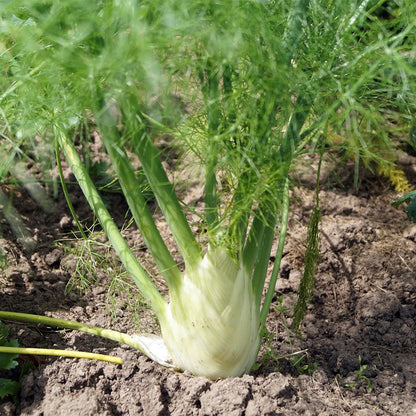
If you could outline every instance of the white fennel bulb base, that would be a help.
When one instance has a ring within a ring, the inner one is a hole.
[[[216,379],[241,375],[250,371],[256,359],[260,342],[259,323],[259,313],[256,307],[250,276],[242,265],[236,263],[225,249],[217,248],[208,251],[198,266],[192,270],[192,276],[185,275],[180,290],[173,294],[165,317],[160,323],[164,342],[175,366],[182,370],[186,370],[195,375]]]

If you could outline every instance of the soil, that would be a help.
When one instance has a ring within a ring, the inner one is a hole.
[[[21,346],[75,349],[121,356],[125,364],[119,365],[96,361],[43,357],[35,359],[23,355],[19,360],[20,364],[31,362],[30,369],[23,374],[18,401],[7,398],[0,400],[0,415],[50,416],[171,415],[320,415],[416,415],[416,226],[407,219],[404,207],[393,208],[390,203],[399,196],[385,181],[368,173],[362,175],[359,190],[354,189],[348,168],[342,181],[336,181],[329,166],[323,174],[320,198],[322,213],[320,245],[321,257],[316,276],[315,290],[298,338],[288,329],[303,269],[308,221],[314,204],[314,173],[310,162],[293,174],[296,178],[291,194],[292,204],[288,235],[274,302],[267,322],[268,334],[259,356],[258,369],[242,377],[213,381],[177,372],[157,365],[138,352],[114,342],[71,331],[37,325],[7,322],[13,337],[18,339]],[[27,252],[17,243],[6,222],[2,220],[2,246],[9,261],[0,274],[0,306],[2,310],[41,314],[132,332],[155,331],[155,323],[144,305],[135,311],[142,317],[141,328],[137,328],[125,299],[120,299],[112,314],[107,313],[108,269],[97,267],[94,286],[84,292],[66,290],[74,269],[74,257],[63,247],[70,244],[71,230],[75,230],[63,197],[59,196],[55,213],[47,215],[23,189],[14,188],[13,203],[36,241],[36,250]],[[120,225],[125,222],[126,205],[121,195],[107,196]],[[81,219],[90,215],[85,201],[76,189],[71,189],[71,196]],[[137,247],[138,255],[147,258],[135,228],[131,226],[123,232]],[[7,375],[19,377],[16,369]],[[407,168],[416,168],[415,159]],[[64,245],[55,242],[68,239]]]

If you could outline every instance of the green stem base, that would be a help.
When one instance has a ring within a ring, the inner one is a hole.
[[[129,346],[144,353],[140,344],[127,334],[116,331],[67,320],[48,317],[38,315],[4,311],[0,311],[0,320],[7,320],[24,322],[37,323],[52,326],[75,330],[109,339]]]
[[[55,349],[33,348],[11,347],[6,347],[0,346],[0,353],[13,354],[40,355],[54,356],[58,356],[74,358],[79,358],[103,361],[121,365],[123,363],[121,358],[114,356],[85,352],[79,351],[63,350]]]

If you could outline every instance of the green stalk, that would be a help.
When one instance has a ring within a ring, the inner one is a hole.
[[[286,178],[284,186],[283,195],[282,208],[281,219],[280,224],[281,224],[278,242],[278,245],[275,256],[275,262],[273,268],[272,273],[266,294],[261,311],[260,316],[260,321],[261,327],[264,327],[266,319],[268,314],[275,290],[276,283],[280,269],[281,259],[282,259],[287,230],[289,211],[289,178]]]
[[[218,213],[217,209],[218,205],[218,198],[216,188],[217,185],[216,180],[216,173],[217,159],[216,152],[217,146],[215,142],[216,138],[211,138],[208,140],[207,153],[207,158],[205,168],[205,186],[204,193],[205,213],[205,217],[208,229],[209,230],[213,230],[218,224]]]
[[[31,314],[20,313],[7,311],[0,311],[0,320],[8,320],[22,322],[43,324],[44,325],[75,330],[104,338],[127,345],[144,353],[141,345],[134,340],[127,334],[116,331],[77,322],[61,319]]]
[[[182,275],[177,266],[163,240],[155,224],[144,197],[143,196],[133,168],[127,155],[121,144],[121,139],[110,113],[108,109],[102,109],[97,117],[98,126],[101,132],[101,138],[106,148],[118,177],[124,194],[135,221],[144,239],[146,246],[151,253],[155,262],[166,281],[170,290],[177,290],[182,280]]]
[[[267,217],[266,221],[267,221],[266,225],[264,226],[264,230],[261,241],[259,243],[257,258],[255,266],[253,273],[253,288],[256,298],[256,303],[260,309],[260,307],[263,290],[267,273],[268,265],[270,259],[270,255],[275,233],[276,224],[277,220],[277,216],[271,213]]]
[[[266,226],[264,220],[260,219],[259,216],[255,216],[253,220],[247,240],[246,244],[243,250],[242,257],[244,265],[247,271],[251,272],[254,268],[258,254],[260,244],[262,240],[264,232],[265,226]]]
[[[150,301],[152,309],[158,317],[163,317],[166,309],[166,302],[151,281],[122,236],[118,228],[114,222],[80,159],[71,140],[67,137],[63,131],[59,130],[56,132],[59,142],[79,184],[90,205],[93,210],[111,243],[125,267],[144,297]]]
[[[13,354],[38,355],[56,356],[97,360],[108,362],[116,364],[123,364],[122,358],[106,355],[86,352],[66,350],[53,349],[35,348],[11,347],[6,347],[0,346],[0,353]]]
[[[296,145],[301,141],[301,131],[312,107],[315,98],[307,91],[305,91],[297,98],[294,110],[292,114],[282,146],[279,151],[279,157],[281,158],[282,162],[286,164],[286,169],[288,170],[294,155],[296,149]]]
[[[227,233],[235,243],[237,248],[242,251],[242,258],[248,271],[252,269],[251,260],[247,259],[246,262],[246,254],[252,253],[253,250],[246,250],[245,245],[249,244],[253,239],[249,239],[248,231],[248,227],[250,223],[250,218],[252,211],[253,202],[254,198],[250,195],[249,199],[245,190],[247,186],[248,176],[248,172],[243,172],[239,178],[237,186],[233,196],[232,206],[232,210],[229,223],[227,227]],[[256,242],[260,239],[254,239],[253,249],[256,247]],[[256,217],[252,220],[256,222]]]
[[[288,194],[289,188],[289,181],[288,177],[290,165],[295,153],[296,147],[300,140],[300,133],[313,104],[313,97],[308,91],[304,91],[297,99],[282,145],[277,156],[281,161],[283,168],[282,177],[286,178],[284,186],[281,225],[277,252],[271,279],[265,300],[261,309],[261,325],[263,326],[269,310],[280,266],[281,258],[283,251],[287,227],[289,204]],[[266,210],[267,223],[263,225],[258,222],[254,222],[249,234],[245,252],[248,256],[248,265],[254,265],[253,280],[253,288],[256,298],[256,302],[260,305],[272,245],[277,221],[277,214],[267,215],[268,210]],[[284,36],[285,50],[284,58],[287,65],[291,66],[291,60],[295,53],[298,40],[302,30],[302,21],[309,6],[309,0],[296,0],[293,4]],[[255,259],[253,253],[257,254]],[[254,247],[257,241],[258,246]]]
[[[212,66],[209,62],[202,76],[203,87],[202,87],[207,107],[208,129],[208,140],[206,154],[205,177],[205,191],[204,195],[205,211],[205,215],[208,229],[213,230],[218,223],[218,200],[217,191],[216,174],[218,159],[217,155],[218,151],[218,146],[216,142],[221,115],[219,105],[219,79],[214,73],[215,69],[212,69]]]
[[[199,264],[202,253],[201,249],[195,238],[176,195],[173,187],[169,180],[160,160],[157,148],[155,147],[146,131],[137,132],[132,139],[134,143],[136,152],[142,165],[144,172],[167,222],[174,238],[183,257],[186,267],[191,269]]]
[[[270,218],[270,224],[262,224],[262,220],[254,219],[248,238],[243,257],[247,259],[247,267],[253,267],[256,260],[257,261],[253,275],[253,289],[256,295],[257,302],[260,302],[271,249],[277,220],[277,214]],[[312,96],[307,92],[305,92],[297,98],[294,111],[288,125],[288,128],[281,147],[277,156],[285,166],[282,176],[287,178],[290,165],[295,152],[296,146],[301,139],[300,133],[308,115],[313,103]],[[287,65],[291,66],[291,60],[294,55],[299,37],[302,30],[302,20],[307,12],[309,5],[309,0],[296,0],[293,4],[284,35],[285,54],[283,56]],[[271,128],[274,119],[274,112],[271,112],[269,123]],[[273,106],[277,109],[277,103]]]

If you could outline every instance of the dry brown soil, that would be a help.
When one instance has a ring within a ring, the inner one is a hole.
[[[403,208],[394,208],[389,204],[399,195],[380,179],[369,175],[362,179],[358,191],[353,191],[350,179],[343,177],[343,187],[332,180],[331,171],[324,174],[321,193],[322,220],[321,227],[321,260],[317,274],[315,293],[302,327],[302,338],[298,339],[291,334],[291,347],[281,312],[273,308],[268,319],[269,341],[264,343],[259,359],[260,367],[249,375],[214,382],[162,368],[130,348],[84,334],[35,325],[8,323],[12,336],[17,337],[21,346],[56,347],[111,354],[121,356],[125,363],[121,366],[102,362],[64,358],[41,358],[33,361],[32,369],[23,377],[18,404],[4,398],[0,403],[0,415],[50,416],[171,415],[320,415],[416,415],[416,227],[407,218]],[[113,325],[105,309],[107,288],[105,273],[98,271],[97,283],[83,295],[75,291],[64,295],[72,268],[64,268],[72,259],[53,243],[73,228],[63,197],[56,201],[58,209],[55,215],[45,214],[23,190],[14,189],[14,204],[37,241],[36,251],[26,254],[16,242],[5,221],[1,222],[3,234],[2,245],[8,256],[8,265],[0,274],[0,309],[72,319],[105,327]],[[314,200],[309,171],[304,169],[292,191],[292,205],[288,236],[274,306],[279,306],[278,299],[283,295],[283,305],[288,308],[286,318],[289,323],[302,271],[307,225]],[[137,330],[126,307],[121,306],[116,312],[116,328],[130,333]],[[72,189],[74,204],[83,219],[88,215],[88,209],[81,195]],[[120,195],[111,196],[112,210],[117,213],[122,224],[125,205]],[[132,241],[140,239],[132,226],[126,233]],[[145,318],[144,330],[154,330],[152,320]],[[21,361],[29,361],[31,357],[22,357]],[[141,250],[139,255],[146,256],[146,250]],[[300,364],[296,365],[295,360],[302,357]]]

